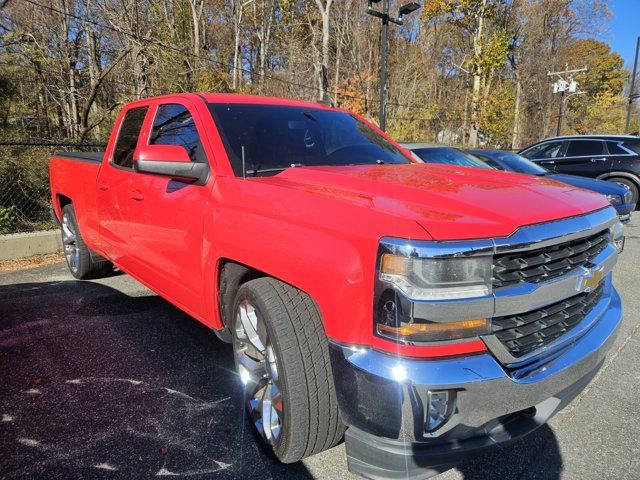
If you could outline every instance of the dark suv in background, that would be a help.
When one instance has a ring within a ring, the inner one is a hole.
[[[521,150],[519,154],[557,173],[576,175],[600,179],[614,182],[628,186],[632,193],[632,201],[637,203],[640,189],[640,137],[631,135],[578,135],[570,136],[549,138]]]

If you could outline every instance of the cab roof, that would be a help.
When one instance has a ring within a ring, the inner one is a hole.
[[[333,108],[320,102],[311,102],[286,98],[240,94],[218,93],[202,93],[198,95],[209,103],[222,103],[253,104],[283,106],[290,106],[330,110]]]

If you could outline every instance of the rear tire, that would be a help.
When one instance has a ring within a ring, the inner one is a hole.
[[[627,178],[621,177],[612,177],[605,180],[619,184],[627,186],[630,190],[632,194],[632,203],[638,203],[639,193],[639,188],[633,180]]]
[[[340,421],[329,356],[328,346],[319,311],[311,298],[296,288],[272,278],[265,277],[249,281],[240,287],[235,300],[232,332],[236,368],[245,386],[246,406],[250,422],[264,442],[282,463],[292,463],[332,447],[343,438],[344,427]]]
[[[72,204],[68,204],[62,209],[61,222],[61,227],[63,248],[68,268],[72,275],[77,279],[98,278],[105,275],[113,270],[113,265],[108,261],[103,259],[92,253],[85,243],[80,233],[78,226],[74,208]]]

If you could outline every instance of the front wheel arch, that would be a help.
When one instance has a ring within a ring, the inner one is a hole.
[[[614,181],[617,179],[624,180],[630,184],[629,187],[635,187],[635,192],[633,192],[637,203],[640,190],[640,178],[632,173],[616,171],[612,171],[602,175],[598,177],[599,180],[610,181]]]
[[[611,171],[600,175],[596,178],[599,180],[603,180],[607,181],[612,178],[619,177],[625,178],[630,180],[634,182],[637,188],[640,190],[640,177],[632,173],[621,171]]]

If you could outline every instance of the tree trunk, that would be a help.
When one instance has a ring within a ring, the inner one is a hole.
[[[471,125],[469,138],[469,142],[472,147],[477,147],[479,142],[479,118],[482,69],[480,62],[483,52],[484,24],[487,0],[483,0],[482,7],[478,13],[477,26],[473,39],[474,62],[472,75],[473,79],[472,84],[471,115]]]
[[[253,2],[255,0],[233,0],[232,5],[234,24],[233,66],[232,79],[232,89],[235,90],[239,87],[242,79],[242,66],[240,65],[241,57],[241,30],[244,12],[244,7]]]
[[[329,57],[330,27],[330,11],[333,1],[334,0],[325,0],[326,2],[324,5],[322,0],[315,0],[320,13],[322,21],[322,45],[320,62],[320,68],[316,70],[319,76],[318,81],[320,88],[319,100],[326,102],[329,101],[328,93],[329,87]]]
[[[268,11],[264,16],[264,20],[260,22],[257,35],[259,43],[258,53],[259,55],[258,68],[260,79],[260,88],[262,92],[264,88],[267,60],[270,50],[269,48],[270,44],[273,25],[274,11],[275,7],[274,0],[270,0],[268,7]]]
[[[516,95],[514,109],[514,116],[511,146],[512,149],[520,149],[520,115],[521,105],[522,87],[519,72],[515,71],[516,87]]]
[[[193,29],[193,49],[194,55],[199,56],[201,51],[202,40],[200,31],[202,14],[203,13],[204,1],[202,0],[189,0],[189,4],[191,12],[192,25]]]

